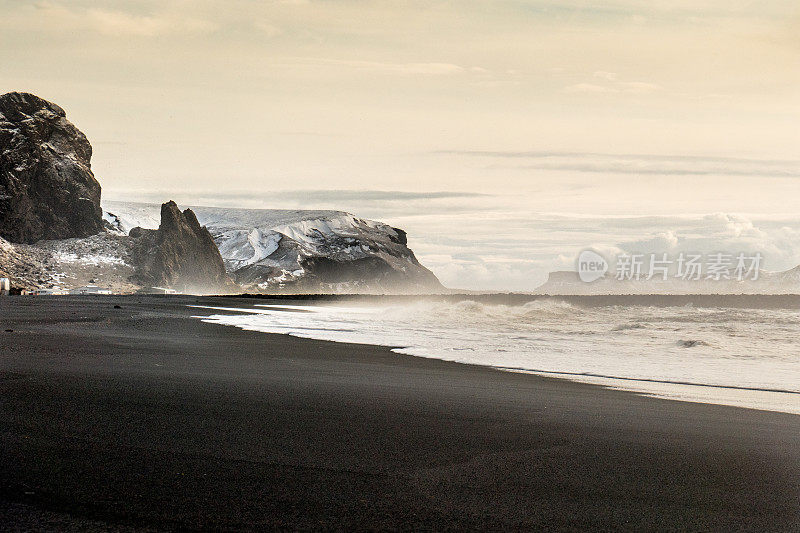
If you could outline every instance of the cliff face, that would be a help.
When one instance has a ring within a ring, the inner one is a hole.
[[[381,222],[365,219],[339,211],[252,210],[197,207],[197,214],[212,234],[220,250],[228,270],[238,283],[249,290],[259,292],[375,293],[430,293],[444,290],[433,273],[421,265],[407,245],[406,233]]]
[[[0,237],[12,242],[31,243],[44,239],[61,239],[90,236],[101,231],[103,227],[100,203],[101,188],[90,168],[92,149],[84,134],[68,121],[63,109],[32,94],[12,92],[0,96]]]
[[[189,209],[181,212],[175,203],[171,201],[161,205],[161,222],[158,230],[147,230],[139,228],[130,231],[130,235],[134,240],[133,256],[137,269],[136,279],[143,285],[169,287],[188,292],[207,293],[230,291],[232,285],[227,275],[222,258],[208,230],[200,225],[194,213]]]
[[[204,207],[193,207],[198,219],[210,232],[221,254],[227,271],[243,289],[251,292],[342,293],[433,293],[445,290],[432,272],[421,265],[407,244],[407,237],[404,231],[380,222],[364,219],[339,211],[289,210],[258,210]],[[157,219],[157,206],[153,204],[135,204],[109,201],[105,207],[124,233],[137,224],[154,226]]]

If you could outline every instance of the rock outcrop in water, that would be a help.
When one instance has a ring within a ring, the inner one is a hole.
[[[175,202],[171,201],[161,205],[161,222],[158,230],[135,228],[129,234],[135,240],[133,257],[137,268],[136,278],[142,285],[169,287],[183,291],[196,293],[229,292],[232,288],[220,253],[207,229],[201,226],[191,208],[181,212]]]
[[[31,243],[44,239],[61,239],[90,236],[103,230],[103,224],[100,203],[101,188],[90,168],[92,149],[86,137],[67,119],[63,109],[32,94],[12,92],[0,96],[0,236],[10,242]]]

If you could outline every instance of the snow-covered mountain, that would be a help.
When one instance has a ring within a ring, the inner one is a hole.
[[[407,244],[405,232],[383,223],[359,218],[351,214],[339,211],[307,210],[261,210],[191,206],[201,224],[208,228],[221,253],[227,270],[244,289],[265,291],[272,290],[343,292],[426,292],[442,289],[436,277],[419,263]],[[104,218],[119,234],[127,234],[133,227],[158,228],[160,205],[125,202],[103,202]]]

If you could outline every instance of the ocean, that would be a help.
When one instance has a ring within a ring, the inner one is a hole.
[[[330,341],[388,346],[398,353],[487,366],[506,371],[524,372],[590,383],[676,400],[729,405],[800,414],[800,345],[796,340],[800,330],[800,307],[796,297],[760,297],[714,302],[713,297],[686,297],[649,300],[645,297],[625,299],[582,297],[560,298],[516,297],[507,298],[471,296],[439,298],[363,298],[328,301],[293,302],[254,300],[252,306],[238,308],[198,306],[198,317],[207,322],[264,332]]]

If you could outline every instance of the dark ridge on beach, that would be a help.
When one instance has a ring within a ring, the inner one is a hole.
[[[800,527],[800,416],[728,407],[661,400],[585,384],[392,353],[386,348],[299,339],[204,323],[191,316],[205,313],[189,306],[249,307],[264,300],[250,297],[110,296],[106,297],[0,297],[0,523],[5,530],[372,530],[467,529],[797,531]],[[770,296],[758,305],[778,302],[794,309],[800,296]],[[683,298],[701,306],[699,297],[654,297],[675,306]],[[476,299],[491,298],[534,299],[530,295],[469,296]],[[720,301],[745,303],[725,295]],[[621,302],[634,297],[604,297]],[[305,297],[271,299],[307,301]]]

